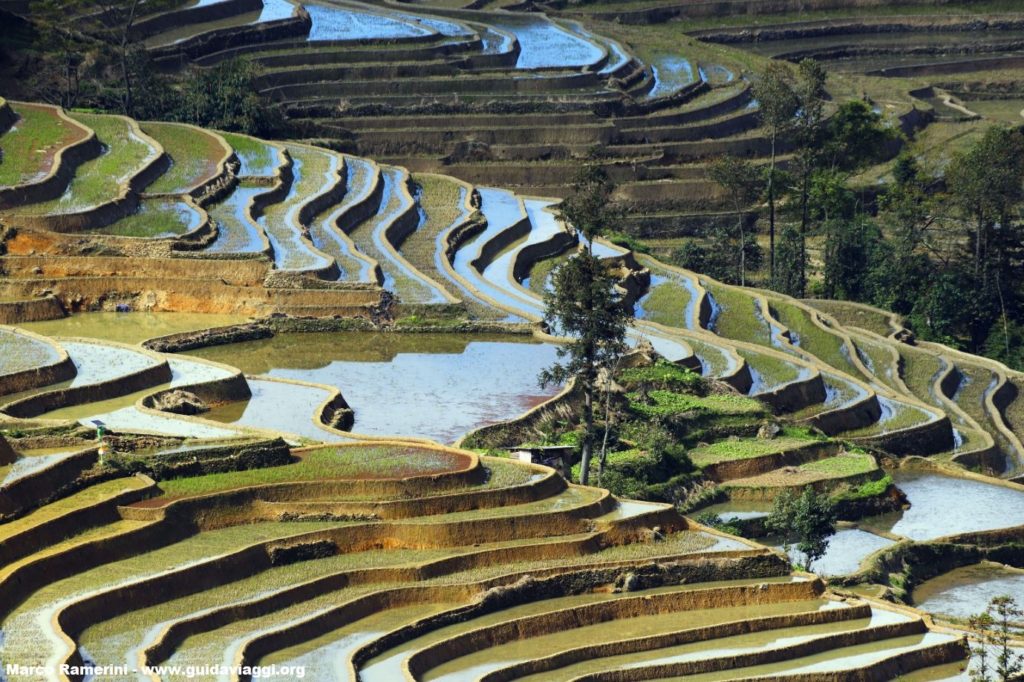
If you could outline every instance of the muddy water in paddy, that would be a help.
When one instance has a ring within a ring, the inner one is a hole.
[[[480,425],[516,416],[558,390],[553,387],[541,391],[536,382],[537,374],[555,360],[555,347],[531,342],[530,337],[414,334],[337,333],[333,334],[282,334],[272,339],[198,350],[190,354],[231,364],[250,374],[264,374],[277,378],[302,380],[337,387],[355,411],[354,431],[362,434],[420,436],[448,443]]]
[[[984,562],[979,564],[959,568],[927,581],[915,587],[913,594],[914,602],[917,607],[930,612],[962,619],[966,619],[983,611],[994,597],[1005,595],[1014,596],[1019,602],[1024,600],[1024,570],[1014,569],[996,563]]]
[[[136,344],[148,339],[169,334],[246,322],[247,318],[239,315],[135,312],[130,313],[96,312],[78,314],[69,318],[47,321],[24,323],[19,326],[42,335],[91,338],[130,344]]]
[[[929,472],[897,472],[893,474],[894,481],[906,494],[911,504],[910,509],[870,519],[870,525],[916,540],[928,540],[954,534],[1024,525],[1024,492],[1003,486]]]

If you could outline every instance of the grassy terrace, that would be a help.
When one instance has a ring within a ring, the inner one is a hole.
[[[529,275],[528,288],[539,297],[543,298],[547,290],[547,285],[549,278],[555,269],[568,260],[570,256],[571,252],[559,256],[542,260],[536,263],[531,269]]]
[[[967,365],[960,361],[956,361],[956,366],[964,377],[964,382],[960,386],[954,397],[955,403],[982,426],[992,426],[992,421],[984,405],[984,398],[995,376],[992,372],[980,366]]]
[[[208,328],[242,323],[248,320],[245,316],[225,314],[139,312],[127,313],[101,312],[77,313],[71,317],[62,319],[25,323],[21,327],[45,336],[67,336],[91,338],[129,344],[137,344],[156,337]]]
[[[1024,433],[1024,379],[1018,374],[1011,374],[1007,380],[1017,388],[1017,396],[1004,410],[1005,419],[1012,430],[1017,434]]]
[[[682,282],[683,276],[662,267],[655,259],[645,256],[640,256],[637,261],[652,272],[652,289],[642,302],[643,318],[669,327],[690,328],[690,322],[687,318],[687,309],[692,303],[692,293]],[[665,278],[655,285],[656,278]]]
[[[822,481],[844,479],[867,474],[877,470],[878,466],[873,456],[865,454],[846,453],[808,463],[795,468],[780,469],[764,474],[744,479],[737,479],[724,484],[728,487],[756,488],[789,487]]]
[[[893,347],[865,336],[859,336],[852,337],[856,347],[861,355],[861,360],[880,382],[895,391],[900,393],[904,391],[898,380],[897,356],[893,352]]]
[[[417,585],[448,585],[469,583],[493,578],[512,573],[520,573],[555,568],[583,567],[597,563],[616,561],[638,561],[656,557],[683,554],[702,550],[715,543],[712,537],[696,533],[679,533],[662,542],[613,547],[580,557],[506,563],[449,574],[418,582]],[[385,584],[353,587],[323,594],[312,599],[260,617],[235,622],[214,631],[188,639],[182,648],[170,659],[171,663],[199,662],[221,656],[226,647],[237,646],[242,638],[247,638],[258,632],[285,624],[374,591],[403,586],[399,584]],[[512,615],[502,612],[473,621],[474,626],[507,619]],[[542,543],[546,542],[542,540],[525,543],[500,543],[492,546]],[[455,550],[449,550],[448,554],[463,553],[471,548],[460,548]],[[546,603],[536,607],[526,606],[525,609],[546,608]],[[482,545],[474,549],[484,549],[489,545]],[[407,554],[410,558],[417,555]]]
[[[320,449],[303,453],[299,462],[290,465],[243,471],[220,473],[197,477],[174,479],[160,483],[166,495],[173,497],[198,495],[247,486],[298,481],[317,481],[341,479],[396,478],[426,474],[460,468],[463,463],[462,458],[445,452],[411,447],[379,446],[368,445],[333,449]]]
[[[815,439],[802,436],[787,435],[769,440],[759,439],[734,439],[719,441],[708,445],[695,448],[688,453],[692,461],[699,466],[704,466],[720,462],[756,458],[766,455],[780,453],[806,446],[811,443],[815,442]]]
[[[644,319],[668,326],[681,327],[686,328],[685,317],[689,296],[688,290],[677,282],[667,281],[655,287],[643,302]]]
[[[730,362],[728,354],[725,348],[693,338],[687,338],[686,341],[690,345],[694,352],[701,360],[704,365],[706,375],[714,377],[722,376],[731,370],[732,366]]]
[[[85,133],[64,121],[52,107],[24,104],[19,104],[11,107],[20,117],[12,129],[0,136],[0,186],[12,186],[40,179],[52,168],[56,152],[69,144],[84,139]]]
[[[860,379],[862,374],[851,360],[849,354],[851,350],[841,338],[819,327],[810,317],[806,311],[790,303],[780,300],[770,300],[770,306],[774,316],[795,335],[793,342],[825,363],[837,369]]]
[[[425,217],[422,223],[402,244],[401,253],[409,263],[460,300],[468,298],[451,283],[447,275],[438,268],[437,258],[438,248],[437,238],[444,231],[467,217],[463,206],[466,190],[458,183],[443,176],[430,174],[414,174],[411,179],[420,189],[417,199]],[[476,314],[493,314],[489,307],[482,306],[471,299],[466,302]]]
[[[771,389],[795,381],[805,373],[802,367],[785,362],[773,356],[739,348],[738,355],[746,360],[752,371],[756,372],[762,378],[763,384],[759,390]]]
[[[126,119],[117,116],[79,113],[73,113],[72,117],[94,130],[107,151],[98,157],[80,166],[66,193],[58,199],[29,205],[18,209],[19,213],[35,215],[70,213],[97,206],[115,200],[120,194],[122,185],[143,169],[158,155],[156,149],[137,135]]]
[[[34,593],[4,621],[4,631],[8,634],[0,651],[6,660],[17,660],[27,665],[44,664],[50,648],[39,643],[50,642],[47,614],[51,613],[59,601],[166,571],[168,567],[206,559],[234,551],[258,542],[283,538],[308,532],[338,527],[340,523],[295,522],[291,523],[258,523],[200,533],[164,547],[123,560],[103,565],[51,583]],[[108,526],[93,531],[97,536],[113,526]]]
[[[97,661],[110,664],[119,663],[126,652],[139,643],[140,634],[159,624],[178,619],[203,610],[252,599],[270,591],[282,589],[321,576],[348,570],[417,563],[452,555],[451,550],[400,550],[355,552],[278,567],[195,594],[169,600],[154,606],[134,611],[98,624],[86,630],[79,641]],[[224,632],[218,629],[212,636],[190,640],[189,646],[194,647],[203,639],[219,641]],[[240,621],[239,634],[246,634],[244,629],[252,625],[252,621]],[[295,612],[301,612],[305,605],[295,607]]]
[[[404,302],[424,302],[435,300],[435,292],[421,279],[417,277],[388,249],[384,247],[385,236],[383,232],[406,208],[407,204],[400,187],[406,176],[403,171],[397,168],[385,167],[382,171],[382,180],[384,184],[384,192],[379,211],[357,227],[350,235],[360,251],[377,260],[385,274],[385,288],[392,288]]]
[[[906,385],[919,400],[937,407],[942,407],[942,403],[936,395],[933,386],[934,381],[938,374],[943,368],[943,362],[938,356],[906,345],[896,346],[903,361],[903,369],[902,376]]]
[[[166,153],[171,157],[172,165],[170,169],[148,187],[146,191],[150,193],[185,193],[193,187],[213,178],[217,172],[217,163],[224,155],[224,149],[215,134],[178,124],[149,122],[142,125],[142,130],[162,145]]]
[[[288,147],[293,160],[294,180],[290,191],[283,201],[268,206],[258,222],[264,228],[274,247],[274,257],[276,268],[284,270],[301,270],[319,267],[325,264],[325,258],[313,252],[300,237],[302,227],[299,222],[299,213],[303,205],[335,184],[338,179],[333,169],[340,168],[340,159],[330,152],[302,147]]]
[[[803,302],[833,317],[842,325],[862,328],[884,337],[888,336],[892,331],[889,324],[890,315],[884,311],[858,306],[857,304],[846,301],[817,299],[807,299]]]
[[[753,297],[738,289],[712,284],[707,281],[701,281],[720,308],[714,331],[724,337],[771,347],[771,330],[769,324],[760,314],[758,305]]]
[[[268,176],[272,175],[278,164],[276,147],[248,136],[231,133],[221,133],[222,136],[234,150],[241,164],[238,174],[240,176]]]
[[[722,394],[702,397],[663,390],[654,390],[647,393],[651,403],[644,402],[639,393],[627,393],[631,408],[643,417],[662,417],[692,413],[713,413],[729,415],[756,415],[765,412],[764,404],[754,399],[740,396]]]
[[[887,404],[891,411],[888,415],[884,413],[881,420],[860,429],[844,432],[843,436],[848,438],[869,437],[897,431],[928,422],[934,418],[932,414],[912,404],[887,399]]]
[[[176,479],[161,482],[159,488],[164,491],[163,501],[185,496],[200,495],[254,485],[271,485],[276,483],[322,481],[336,479],[357,478],[369,471],[379,470],[376,462],[363,459],[382,453],[380,471],[386,471],[389,463],[394,467],[406,467],[407,475],[427,474],[437,471],[436,465],[445,463],[445,459],[434,457],[434,452],[412,449],[407,453],[390,449],[368,447],[354,449],[353,454],[341,459],[331,450],[320,450],[304,454],[302,461],[289,465],[249,471],[229,472],[196,477]],[[513,463],[490,458],[485,466],[489,475],[484,484],[464,489],[468,491],[503,488],[525,484],[530,481],[533,472]],[[362,501],[381,499],[380,495],[368,496],[354,492],[343,497],[348,501]],[[419,467],[419,470],[408,471],[412,467]],[[316,455],[310,464],[311,455]]]
[[[78,492],[43,506],[28,514],[12,521],[0,525],[0,539],[5,539],[40,525],[65,514],[113,498],[126,489],[141,489],[147,484],[141,479],[133,477],[118,478],[87,487]]]

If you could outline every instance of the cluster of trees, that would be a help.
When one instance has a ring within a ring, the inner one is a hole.
[[[632,310],[623,305],[617,292],[615,277],[593,252],[594,239],[613,230],[617,214],[610,205],[613,186],[605,171],[596,164],[581,167],[574,180],[573,192],[559,207],[560,217],[574,227],[585,238],[585,247],[553,272],[551,288],[545,292],[545,322],[551,332],[569,338],[568,342],[558,347],[558,361],[540,374],[541,386],[574,380],[583,395],[580,484],[588,484],[597,432],[595,426],[595,397],[601,372],[609,375],[626,349],[626,332],[632,318]],[[604,431],[599,462],[599,476],[605,466],[610,423],[609,392],[605,390]]]
[[[186,69],[183,73],[165,74],[152,63],[135,27],[140,15],[157,13],[179,4],[178,0],[88,0],[34,0],[31,5],[31,42],[21,56],[26,77],[20,80],[23,92],[16,93],[19,97],[55,103],[67,108],[80,107],[120,113],[140,119],[176,121],[267,136],[279,131],[283,120],[274,107],[268,107],[257,94],[256,81],[260,70],[247,60],[233,60],[209,69]]]
[[[1024,611],[1015,599],[1009,595],[1002,595],[993,598],[985,611],[970,618],[968,624],[976,634],[971,647],[971,652],[974,663],[970,673],[971,682],[1012,682],[1024,679],[1024,656],[1014,649],[1014,640],[1018,638],[1016,628],[1024,615]]]
[[[828,102],[825,71],[812,59],[795,66],[773,61],[753,85],[772,150],[766,165],[735,157],[721,158],[710,167],[709,177],[723,187],[737,219],[710,230],[705,243],[684,245],[674,256],[680,264],[732,283],[751,284],[751,271],[768,271],[754,283],[797,297],[814,296],[867,302],[901,313],[918,336],[998,359],[1024,370],[1024,326],[1018,322],[1024,309],[1024,129],[993,126],[941,168],[927,168],[904,148],[892,163],[891,180],[884,185],[857,187],[853,179],[866,168],[893,157],[904,142],[901,131],[887,125],[866,101],[853,100],[836,105]],[[749,220],[752,206],[769,234],[765,255]],[[808,258],[808,239],[820,244],[820,261],[812,264]]]

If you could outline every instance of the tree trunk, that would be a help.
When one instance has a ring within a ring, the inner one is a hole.
[[[806,281],[806,240],[807,228],[809,220],[809,173],[805,168],[803,175],[801,189],[801,220],[800,235],[798,293],[794,294],[801,298],[804,296]]]
[[[745,237],[744,218],[741,207],[737,207],[738,230],[739,234],[740,264],[740,282],[741,286],[745,286]]]
[[[776,272],[775,261],[775,206],[774,181],[776,158],[776,133],[774,128],[771,133],[771,152],[769,168],[768,191],[769,213],[770,268],[770,282],[774,285]]]
[[[598,486],[602,486],[602,479],[605,468],[607,456],[607,447],[611,422],[611,413],[610,409],[611,395],[611,372],[609,372],[605,387],[604,424],[603,436],[599,458],[598,481]],[[619,363],[616,362],[616,368]]]
[[[131,117],[134,109],[131,73],[129,62],[130,42],[131,31],[134,23],[134,19],[139,2],[139,0],[133,0],[123,28],[120,47],[121,64],[123,77],[123,84],[125,90],[123,104],[125,115]]]
[[[588,377],[584,390],[584,416],[585,428],[583,437],[580,476],[580,484],[584,485],[588,485],[590,464],[592,458],[593,438],[593,381]]]

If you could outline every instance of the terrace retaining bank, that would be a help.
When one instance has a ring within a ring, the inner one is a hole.
[[[59,319],[66,317],[66,313],[59,300],[51,294],[47,294],[42,297],[27,297],[23,300],[13,301],[0,301],[0,324],[12,325],[30,322]],[[0,261],[0,270],[6,266]]]

